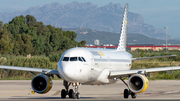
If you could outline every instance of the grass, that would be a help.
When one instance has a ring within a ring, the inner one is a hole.
[[[134,61],[132,65],[132,69],[138,69],[153,68],[164,67],[175,66],[179,66],[180,64],[180,62],[178,61],[170,61],[172,60],[165,59],[165,61],[164,61],[157,59],[150,59],[148,60],[142,60]],[[175,80],[179,80],[180,78],[180,71],[178,70],[174,70],[176,71],[172,71],[172,75],[171,75],[165,71],[161,72],[157,72],[153,73],[150,74],[150,78],[148,79],[153,80],[157,80],[166,79],[171,80],[171,79]]]
[[[175,54],[178,56],[176,57],[167,58],[151,59],[134,61],[133,60],[132,69],[139,69],[163,67],[175,66],[179,66],[180,64],[180,51],[172,51],[164,52],[164,50],[160,51],[145,50],[137,50],[133,52],[129,52],[134,56],[132,57],[142,57],[157,56]],[[0,56],[0,65],[18,66],[25,67],[30,67],[41,68],[52,69],[57,70],[57,66],[58,62],[49,61],[52,60],[48,57],[42,56],[32,56],[31,58],[27,58],[22,56],[1,55]],[[3,80],[30,80],[35,76],[31,74],[31,73],[23,71],[19,71],[9,70],[9,72],[7,73],[3,71],[5,70],[0,70],[0,79]],[[149,79],[153,80],[162,79],[176,79],[176,80],[180,79],[180,71],[176,70],[178,71],[172,71],[173,75],[168,74],[165,70],[165,72],[160,72],[152,73],[149,75],[151,75]],[[57,77],[55,75],[53,79],[60,79]],[[62,53],[54,53],[59,55]],[[36,73],[36,75],[38,74],[40,73]],[[54,54],[53,57],[55,56]],[[55,59],[57,59],[56,57]],[[52,59],[53,61],[53,58]]]

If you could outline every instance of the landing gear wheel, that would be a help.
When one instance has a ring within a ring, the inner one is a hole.
[[[77,98],[76,97],[76,94],[74,93],[73,99]]]
[[[127,89],[125,89],[124,92],[124,98],[128,98],[129,94],[129,90]]]
[[[61,94],[61,98],[64,99],[65,99],[67,94],[66,93],[65,89],[62,89]]]
[[[136,94],[132,92],[131,91],[131,96],[133,99],[136,98]]]
[[[69,92],[69,98],[74,98],[74,93],[73,89],[70,89]]]
[[[79,98],[80,100],[80,93],[78,93],[76,95],[78,100]]]

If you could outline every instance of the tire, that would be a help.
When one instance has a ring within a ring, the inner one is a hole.
[[[62,89],[61,94],[61,98],[64,99],[66,98],[66,93],[65,89]]]
[[[69,92],[69,98],[74,98],[74,93],[73,89],[70,89]]]
[[[131,95],[131,96],[134,100],[136,98],[136,94],[132,92]]]
[[[126,100],[129,96],[129,91],[130,90],[126,89],[124,91],[124,98],[126,98]]]
[[[77,93],[77,99],[80,99],[80,93]]]
[[[77,98],[76,97],[76,94],[74,93],[73,99]]]

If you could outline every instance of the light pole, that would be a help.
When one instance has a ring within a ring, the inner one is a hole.
[[[166,53],[167,51],[167,29],[170,27],[164,27],[165,30],[166,28]]]

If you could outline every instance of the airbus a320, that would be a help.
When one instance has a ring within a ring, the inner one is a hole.
[[[31,84],[32,87],[34,92],[41,94],[47,93],[51,88],[53,83],[51,79],[51,75],[57,75],[58,77],[63,79],[63,84],[65,88],[61,90],[61,98],[65,99],[68,95],[69,97],[70,98],[75,98],[79,99],[80,98],[80,94],[78,91],[79,85],[104,85],[116,83],[118,80],[122,80],[127,87],[124,91],[124,98],[128,98],[130,94],[132,98],[136,98],[137,94],[140,93],[144,92],[148,88],[149,82],[147,78],[148,74],[153,72],[166,71],[179,70],[180,68],[179,66],[169,67],[163,67],[143,69],[131,70],[132,62],[133,61],[147,59],[167,57],[175,56],[176,55],[161,56],[149,57],[133,58],[131,54],[126,51],[127,33],[128,8],[128,4],[126,4],[124,8],[124,12],[122,26],[120,34],[120,38],[119,43],[117,49],[109,49],[87,48],[73,48],[66,51],[64,53],[61,57],[58,63],[58,67],[57,70],[45,69],[25,67],[9,66],[5,66],[1,65],[0,68],[6,70],[10,69],[13,70],[20,70],[32,72],[40,72],[40,74],[36,76],[32,79]],[[122,78],[124,77],[128,77],[128,81],[126,83]],[[74,86],[74,90],[69,88],[70,85]]]

